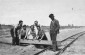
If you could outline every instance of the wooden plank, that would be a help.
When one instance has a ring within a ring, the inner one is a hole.
[[[20,39],[20,43],[24,43],[35,44],[39,44],[48,45],[52,45],[52,41],[42,40],[41,41],[37,40],[24,40]],[[60,46],[60,41],[58,41],[57,42]]]

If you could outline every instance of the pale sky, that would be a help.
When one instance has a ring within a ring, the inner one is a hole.
[[[50,21],[51,21],[49,17],[48,17],[50,13],[53,13],[55,15],[55,19],[58,19],[60,23],[60,25],[69,25],[67,24],[81,25],[85,26],[85,0],[0,0],[0,23],[3,24],[17,24],[19,20],[23,20],[24,22],[24,24],[31,25],[32,25],[35,20],[38,20],[41,25],[50,25]]]

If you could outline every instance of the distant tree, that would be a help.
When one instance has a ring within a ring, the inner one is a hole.
[[[74,26],[72,23],[72,28]]]
[[[68,24],[69,27],[72,25]]]

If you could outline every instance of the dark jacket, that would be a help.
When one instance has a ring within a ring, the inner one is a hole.
[[[18,25],[15,29],[15,33],[16,37],[18,37],[18,33],[19,35],[18,30],[21,30],[22,26],[21,27],[18,23]]]
[[[50,33],[59,33],[60,25],[59,26],[59,21],[55,19],[52,21],[51,20],[50,29]]]

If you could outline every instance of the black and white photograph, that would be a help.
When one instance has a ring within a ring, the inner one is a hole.
[[[85,0],[0,0],[0,55],[85,55]]]

